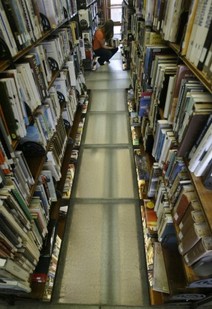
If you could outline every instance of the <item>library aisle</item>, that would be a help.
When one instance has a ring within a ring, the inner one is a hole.
[[[86,72],[86,85],[90,91],[90,102],[83,133],[78,169],[72,193],[72,199],[68,216],[61,260],[57,282],[60,289],[56,288],[54,300],[59,303],[83,305],[140,306],[148,305],[148,295],[144,256],[142,254],[142,240],[135,170],[133,159],[133,153],[126,100],[126,89],[130,83],[127,72],[123,70],[119,54],[112,59],[110,64],[100,67],[94,72]]]

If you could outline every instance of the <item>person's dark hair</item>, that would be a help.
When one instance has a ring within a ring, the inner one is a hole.
[[[111,39],[113,37],[114,33],[114,24],[113,20],[107,20],[102,27],[104,31],[105,35],[105,40],[107,41]]]

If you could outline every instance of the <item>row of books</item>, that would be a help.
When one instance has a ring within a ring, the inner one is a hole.
[[[139,13],[144,20],[145,21],[145,25],[151,27],[155,31],[157,31],[162,34],[164,40],[168,40],[172,42],[177,40],[178,28],[185,26],[181,20],[181,15],[185,14],[188,9],[189,4],[182,1],[160,1],[156,0],[152,1],[149,0],[145,2],[138,0],[135,5]]]
[[[12,281],[16,281],[18,285],[22,285],[22,290],[29,292],[30,291],[29,278],[30,274],[34,271],[36,265],[39,259],[40,253],[39,249],[41,245],[37,246],[37,242],[41,241],[40,236],[38,240],[36,230],[37,228],[36,223],[33,219],[33,212],[27,202],[22,196],[18,188],[9,177],[5,186],[1,190],[1,257],[2,263],[0,269],[1,278],[7,280],[7,282]],[[23,286],[27,287],[23,290]]]
[[[182,171],[180,176],[176,177],[175,182],[169,186],[165,185],[163,178],[160,177],[158,183],[155,194],[155,201],[154,210],[157,215],[157,227],[158,239],[162,244],[170,247],[173,243],[178,245],[179,253],[183,256],[185,263],[193,268],[197,275],[201,276],[205,276],[208,271],[208,263],[211,263],[211,233],[210,228],[206,219],[194,187],[189,179],[188,172]]]
[[[200,70],[203,70],[208,77],[211,77],[211,72],[210,68],[211,64],[211,37],[212,17],[210,7],[211,9],[211,1],[197,1],[199,0],[191,1],[161,1],[157,0],[153,1],[150,0],[145,2],[141,1],[137,1],[136,6],[144,20],[143,22],[138,19],[136,30],[139,34],[136,36],[140,39],[140,33],[144,34],[144,32],[148,38],[148,32],[151,33],[152,29],[160,34],[165,41],[175,42],[180,45],[180,53],[184,56],[195,66]]]
[[[188,68],[184,65],[176,65],[176,56],[166,53],[171,51],[165,46],[147,46],[146,51],[144,65],[144,85],[151,88],[153,92],[151,96],[151,101],[148,116],[151,127],[155,136],[152,154],[159,163],[164,162],[165,157],[170,148],[178,149],[177,154],[180,156],[191,158],[192,154],[189,154],[194,145],[192,152],[194,153],[194,148],[198,146],[197,139],[200,144],[200,140],[208,127],[208,134],[210,134],[210,116],[212,105],[212,96],[196,78]],[[210,140],[208,142],[206,150],[208,150],[205,160],[206,163],[202,169],[200,168],[201,172],[196,171],[196,175],[199,176],[203,174],[210,160]],[[157,120],[160,108],[164,109],[163,116],[166,120]],[[141,94],[140,103],[144,101]]]
[[[202,123],[203,127],[198,126],[195,131],[191,125],[188,129],[190,131],[186,133],[186,140],[184,140],[179,144],[176,137],[176,134],[174,134],[172,126],[165,120],[158,120],[157,122],[156,135],[154,141],[152,153],[153,156],[156,160],[161,168],[162,168],[166,178],[171,182],[177,175],[172,176],[170,173],[171,167],[172,162],[177,158],[181,165],[184,166],[183,160],[186,156],[190,159],[188,167],[191,172],[194,172],[195,176],[199,177],[205,174],[210,166],[211,156],[211,117],[203,114],[200,115],[203,117]],[[206,123],[204,122],[204,118],[209,121]],[[178,166],[179,170],[180,172],[180,166]],[[196,144],[194,142],[196,138]]]
[[[45,25],[48,25],[48,29],[53,29],[62,23],[66,20],[70,19],[77,11],[76,2],[75,0],[51,0],[47,2],[30,0],[28,1],[24,0],[20,2],[18,2],[7,0],[9,1],[1,1],[0,5],[1,23],[0,22],[1,37],[4,41],[9,49],[12,56],[14,56],[21,50],[31,45],[32,43],[37,41],[44,34],[45,26],[43,30],[43,23],[42,18],[46,19]]]
[[[52,292],[54,284],[59,257],[61,246],[62,241],[60,237],[59,237],[57,233],[56,226],[51,225],[53,226],[50,240],[51,238],[51,249],[49,248],[50,249],[49,253],[43,254],[42,255],[38,264],[34,272],[31,276],[30,279],[33,289],[39,291],[39,285],[44,285],[44,289],[39,293],[39,297],[37,298],[40,298],[44,301],[50,301],[52,296]]]
[[[36,105],[26,107],[27,100],[19,100],[21,96],[18,96],[17,89],[20,95],[22,93],[32,93],[32,88],[28,87],[24,88],[18,76],[18,71],[14,70],[8,70],[3,73],[4,75],[11,74],[12,78],[8,77],[0,80],[0,88],[2,85],[2,93],[4,96],[1,112],[2,118],[6,120],[4,123],[11,139],[20,139],[21,144],[27,141],[33,141],[38,142],[45,147],[50,139],[51,139],[56,129],[57,122],[62,110],[63,117],[67,120],[71,127],[72,124],[77,104],[75,91],[72,87],[71,83],[76,84],[76,78],[74,69],[74,65],[72,61],[68,61],[65,68],[61,71],[61,75],[55,81],[53,85],[48,92],[48,97],[45,98],[42,105],[40,99]],[[62,93],[65,104],[64,109],[61,109],[60,94]],[[30,123],[28,118],[29,108],[31,113],[33,110],[33,122]],[[28,75],[24,74],[20,75],[27,80]],[[31,68],[27,65],[28,70],[31,74]],[[16,87],[15,81],[21,87]],[[33,97],[31,102],[36,103]],[[11,85],[15,87],[11,90]],[[32,80],[32,85],[35,85]]]
[[[143,202],[140,208],[141,212],[142,225],[144,233],[144,246],[146,258],[147,270],[149,284],[152,288],[153,282],[153,266],[154,260],[153,262],[154,256],[154,250],[153,252],[154,243],[157,239],[157,219],[156,214],[154,211],[154,204],[152,200],[148,199],[143,199]]]
[[[206,219],[196,193],[193,186],[189,184],[182,186],[182,189],[176,202],[173,209],[173,218],[179,229],[177,236],[179,241],[178,246],[180,254],[183,256],[184,260],[188,266],[194,267],[196,273],[200,276],[211,275],[211,272],[205,269],[212,260],[211,256],[212,244],[212,236],[209,225]]]
[[[2,163],[1,167],[2,177],[0,197],[1,205],[1,255],[2,263],[0,268],[1,284],[1,291],[10,292],[11,294],[31,291],[30,278],[40,258],[41,251],[46,238],[49,232],[49,224],[51,203],[57,201],[56,184],[61,178],[61,173],[60,169],[62,162],[67,142],[67,133],[63,117],[61,113],[61,107],[55,86],[52,86],[49,91],[50,95],[47,99],[47,103],[53,102],[53,108],[57,122],[52,122],[55,126],[55,131],[48,146],[48,151],[41,154],[46,156],[46,160],[37,182],[33,190],[34,194],[31,197],[31,189],[35,184],[35,180],[31,173],[28,165],[21,150],[13,150],[10,137],[6,131],[2,121],[1,131],[2,133],[2,148],[8,156]],[[77,90],[77,85],[81,93],[84,80],[81,72],[80,78],[76,78],[74,73],[76,87],[71,86],[70,92],[65,103],[68,108],[72,110],[73,118],[78,103]],[[34,152],[30,152],[30,158],[38,155]],[[42,123],[47,126],[49,119]],[[21,187],[28,185],[28,190]],[[67,71],[70,69],[67,64]],[[44,105],[38,107],[46,106]]]

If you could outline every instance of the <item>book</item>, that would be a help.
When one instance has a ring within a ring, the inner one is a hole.
[[[189,122],[185,130],[185,132],[182,136],[180,135],[178,140],[180,143],[178,150],[178,156],[184,156],[184,157],[188,156],[195,142],[195,141],[199,136],[204,125],[207,121],[209,116],[209,114],[196,114],[194,113],[190,116],[189,121]]]
[[[20,266],[9,258],[8,259],[0,258],[0,274],[1,278],[13,278],[15,279],[16,277],[24,281],[27,281],[29,278],[29,274]]]
[[[205,74],[208,79],[211,79],[212,73],[212,66],[211,68],[212,60],[212,44],[210,44],[210,46],[209,51],[204,63],[202,71],[204,75]]]
[[[164,293],[169,293],[170,291],[169,287],[167,274],[165,264],[164,258],[162,245],[158,242],[154,242],[154,252],[153,271],[153,286],[152,284],[153,290],[158,291]]]
[[[26,37],[27,31],[25,27],[24,20],[21,19],[22,15],[21,16],[22,12],[18,9],[20,9],[20,4],[10,0],[7,0],[2,2],[6,15],[11,27],[12,32],[13,30],[14,39],[15,39],[18,50],[20,50],[29,45],[29,39],[27,43],[27,41]]]
[[[41,130],[39,129],[38,124],[37,122],[33,122],[35,123],[30,125],[27,128],[27,132],[26,136],[21,139],[20,142],[22,144],[26,143],[27,142],[32,142],[40,144],[45,148],[47,144],[47,142],[44,136],[43,135]]]
[[[193,246],[191,250],[190,250],[184,255],[184,259],[188,266],[190,266],[192,265],[201,259],[206,258],[210,258],[212,261],[212,238],[211,236],[207,236],[199,239],[199,241]]]
[[[186,235],[189,230],[190,226],[195,223],[199,224],[205,221],[205,217],[200,205],[198,201],[191,201],[185,212],[185,213],[182,218],[181,221],[178,226],[179,226],[179,232],[180,232],[184,235]]]
[[[188,156],[188,157],[190,160],[193,156],[196,150],[203,138],[210,125],[212,122],[212,115],[210,115],[207,121],[207,122],[204,127],[203,127],[199,136],[192,148]]]
[[[1,199],[3,202],[4,206],[10,214],[14,217],[15,221],[19,224],[26,233],[31,229],[31,223],[25,215],[24,213],[17,202],[9,192],[1,192]]]
[[[0,212],[3,218],[4,217],[6,219],[9,224],[20,237],[20,238],[23,242],[25,247],[28,248],[28,249],[38,260],[39,256],[39,251],[36,246],[30,239],[28,235],[19,225],[15,220],[13,216],[9,213],[3,205],[3,203],[1,200],[0,208]]]
[[[177,149],[177,142],[175,137],[173,131],[165,131],[165,135],[164,140],[161,151],[160,156],[158,162],[160,167],[163,168],[164,165],[167,159],[168,153],[170,149]]]
[[[26,62],[30,65],[33,75],[36,87],[39,93],[41,101],[42,100],[44,100],[44,98],[48,95],[47,90],[47,86],[45,83],[43,75],[41,71],[40,64],[40,60],[38,54],[34,53],[29,53],[31,54],[28,54],[21,59],[22,62]]]
[[[182,190],[179,196],[177,201],[174,206],[173,211],[173,218],[176,224],[180,225],[179,224],[183,217],[190,203],[197,203],[197,206],[195,207],[199,207],[198,198],[196,192],[192,190],[192,188],[190,185],[186,186],[187,185],[183,186]]]
[[[201,19],[199,23],[197,28],[197,32],[195,34],[194,44],[192,47],[190,58],[189,58],[192,63],[196,66],[198,65],[199,60],[201,56],[202,50],[204,46],[205,42],[207,38],[207,35],[209,35],[208,42],[209,40],[209,45],[211,41],[211,33],[208,31],[212,29],[212,26],[210,29],[210,27],[212,16],[211,10],[210,10],[212,3],[211,1],[207,1],[206,7],[205,5],[203,8],[203,14],[200,19]],[[206,47],[210,47],[210,44],[209,46]]]
[[[3,1],[1,0],[0,3],[0,36],[6,44],[10,53],[9,57],[12,57],[16,55],[18,51],[18,49],[9,23],[3,6]]]
[[[200,1],[198,4],[192,29],[187,52],[186,55],[187,59],[193,63],[194,63],[196,55],[196,53],[198,54],[199,53],[198,49],[198,45],[201,44],[203,38],[203,42],[204,44],[205,35],[207,35],[207,27],[205,30],[205,25],[207,24],[208,16],[210,21],[210,11],[211,1]]]
[[[164,118],[167,119],[168,117],[171,106],[170,107],[172,98],[174,85],[175,83],[176,75],[172,75],[174,76],[170,76],[169,79],[167,93],[165,102],[164,107]]]
[[[21,292],[31,293],[31,289],[29,283],[25,281],[21,281],[9,279],[8,278],[4,278],[0,280],[0,289],[3,293],[6,289],[6,291],[11,291],[11,293],[14,293],[14,291]]]
[[[156,155],[158,145],[160,140],[161,130],[164,129],[169,129],[171,128],[170,123],[166,120],[158,120],[157,123],[155,135],[153,147],[152,152],[153,157],[157,156]]]
[[[199,47],[201,50],[200,56],[196,58],[197,68],[202,71],[206,60],[210,50],[211,41],[212,37],[211,38],[212,26],[212,21],[210,21],[210,25],[208,30],[207,35],[205,39],[204,45],[202,47]]]
[[[199,161],[197,166],[194,171],[194,175],[197,177],[199,177],[203,175],[207,168],[212,158],[212,143],[211,146],[206,150],[204,152],[200,159],[200,161]]]
[[[181,53],[182,55],[186,55],[189,43],[192,30],[192,29],[194,22],[198,5],[199,0],[192,0],[190,4],[188,15],[188,19],[187,23],[184,37],[181,45]]]
[[[204,88],[202,84],[198,81],[194,79],[188,80],[190,79],[186,80],[182,80],[176,107],[176,112],[174,118],[173,128],[176,134],[178,135],[178,131],[180,130],[181,125],[183,122],[185,116],[185,112],[188,112],[187,109],[189,105],[191,98],[191,94],[196,92],[197,93],[204,92]]]
[[[18,160],[18,162],[22,171],[24,175],[25,179],[29,185],[30,186],[32,186],[35,182],[35,181],[30,170],[25,157],[22,151],[18,150],[15,151],[16,160]]]
[[[179,242],[178,248],[181,255],[185,255],[188,251],[192,249],[193,247],[201,238],[211,236],[211,234],[209,226],[207,222],[205,220],[204,222],[198,223],[194,223],[191,225],[190,226],[189,230],[184,236],[182,232],[179,232],[177,236],[178,236]]]
[[[210,124],[210,125],[205,133],[205,134],[196,150],[193,155],[189,163],[189,165],[188,167],[191,172],[194,172],[198,165],[200,161],[202,156],[206,153],[210,146],[212,141],[212,124]]]
[[[184,80],[188,79],[194,76],[192,72],[184,65],[178,65],[177,69],[175,82],[173,90],[173,94],[172,97],[170,115],[169,113],[168,121],[171,123],[173,123],[174,117],[175,114],[178,97],[181,85],[181,81]]]
[[[179,27],[180,17],[181,13],[182,15],[183,7],[183,1],[174,1],[174,3],[171,2],[173,1],[168,1],[168,3],[166,9],[166,13],[163,25],[163,34],[164,34],[163,38],[171,42],[176,42],[177,36],[177,32]]]
[[[49,20],[50,26],[51,28],[55,28],[59,23],[60,21],[57,9],[56,2],[53,0],[51,0],[47,2],[45,2],[41,0],[39,0],[38,2],[37,0],[38,9],[39,7],[39,12],[43,14]]]
[[[30,51],[34,54],[35,54],[39,68],[44,80],[45,88],[48,89],[48,83],[51,81],[52,77],[52,71],[51,71],[47,56],[45,52],[44,47],[41,43],[40,45],[39,45],[35,47]],[[45,91],[46,93],[46,90]]]
[[[41,100],[40,95],[36,86],[35,80],[29,63],[16,63],[16,68],[21,81],[21,83],[24,88],[25,92],[25,96],[27,97],[27,101],[26,102],[31,112],[33,112],[40,104],[41,106]]]

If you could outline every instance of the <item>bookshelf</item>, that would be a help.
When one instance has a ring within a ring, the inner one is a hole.
[[[14,108],[11,114],[5,115],[5,107],[1,105],[0,127],[1,139],[0,151],[1,155],[0,171],[1,175],[0,199],[1,203],[1,259],[7,261],[15,261],[17,268],[23,267],[19,274],[15,276],[11,268],[3,276],[5,283],[0,285],[0,297],[10,302],[11,297],[15,301],[18,297],[37,299],[49,302],[51,298],[52,290],[57,269],[64,226],[65,216],[61,220],[60,207],[64,205],[62,195],[65,185],[67,170],[74,151],[78,151],[80,134],[82,130],[82,120],[85,115],[88,98],[83,72],[82,60],[79,46],[80,36],[79,21],[76,0],[64,1],[65,8],[57,1],[57,15],[53,9],[55,4],[53,0],[46,2],[44,9],[42,1],[29,0],[19,3],[16,11],[12,11],[14,18],[18,17],[25,28],[25,18],[35,24],[34,28],[27,28],[29,32],[22,32],[17,26],[18,35],[24,35],[19,43],[16,36],[17,49],[8,46],[10,53],[4,51],[3,58],[0,62],[0,81],[9,85],[8,79],[12,85],[6,89],[13,95],[18,107],[20,120],[15,128],[16,136],[12,135],[12,126],[6,119],[10,116],[13,122],[17,119],[18,112]],[[8,13],[9,2],[6,4],[0,1],[0,11],[8,25],[8,31],[14,27]],[[25,74],[30,78],[25,77],[21,71],[17,74],[17,67],[27,62]],[[36,139],[28,135],[28,128],[36,125]],[[10,227],[10,232],[4,223],[7,217]],[[35,60],[32,64],[27,63],[28,56]],[[30,9],[30,15],[24,15],[24,9]],[[11,277],[15,281],[16,287],[12,286]],[[91,1],[88,6],[92,7],[96,1]],[[42,17],[45,9],[48,16]],[[51,42],[51,50],[46,46]],[[12,30],[9,35],[14,36]],[[31,101],[36,105],[29,105]],[[56,47],[57,53],[53,54]],[[16,210],[16,215],[11,213]],[[60,92],[57,86],[61,86]],[[9,38],[5,37],[6,43]],[[80,126],[80,130],[76,127]]]
[[[143,205],[143,199],[149,199],[155,204],[154,209],[157,215],[157,237],[153,237],[146,226],[144,210],[141,211],[147,256],[147,270],[150,275],[150,296],[151,304],[169,303],[183,301],[198,304],[211,299],[210,285],[202,287],[200,282],[210,282],[212,274],[205,269],[212,266],[210,258],[211,247],[204,247],[204,253],[208,258],[208,263],[204,262],[202,255],[195,255],[198,249],[204,242],[204,236],[199,236],[198,231],[194,232],[195,240],[181,251],[186,242],[185,231],[190,235],[197,226],[197,220],[193,216],[199,212],[203,219],[198,223],[207,226],[207,238],[212,240],[212,213],[210,208],[212,192],[203,185],[203,167],[206,171],[206,164],[201,168],[201,174],[198,170],[191,172],[189,162],[194,155],[200,141],[209,129],[212,110],[212,79],[211,72],[208,67],[211,60],[209,37],[211,42],[211,17],[208,6],[204,7],[197,1],[178,2],[174,7],[172,1],[133,1],[134,11],[127,7],[127,2],[123,1],[123,34],[132,60],[130,64],[131,87],[130,91],[133,92],[133,112],[139,116],[140,130],[140,148],[145,150],[153,162],[149,172],[150,176],[147,184],[142,186],[141,205]],[[166,293],[160,292],[154,288],[154,271],[152,276],[148,248],[157,241],[162,245],[163,258],[167,275],[170,292]],[[195,97],[199,91],[201,104],[206,100],[208,110],[201,113],[195,110],[196,115],[189,111],[182,96],[188,100],[190,95]],[[176,223],[176,213],[181,194],[186,188],[195,194],[187,205],[191,205]],[[144,103],[143,98],[149,96],[145,108],[148,114],[143,116]],[[185,71],[184,76],[177,82],[180,69]],[[202,123],[197,121],[202,117],[206,117]],[[204,20],[198,20],[199,15],[204,16]],[[191,124],[196,118],[195,129]],[[209,156],[210,150],[205,149],[205,153]],[[127,8],[132,12],[129,16]],[[200,32],[205,31],[201,38]],[[201,138],[196,142],[202,131]],[[139,179],[139,183],[146,180]],[[194,210],[196,204],[199,208]],[[189,260],[192,256],[195,260]],[[173,263],[179,266],[173,267]],[[188,117],[186,121],[184,117]],[[139,126],[135,128],[139,130]]]

